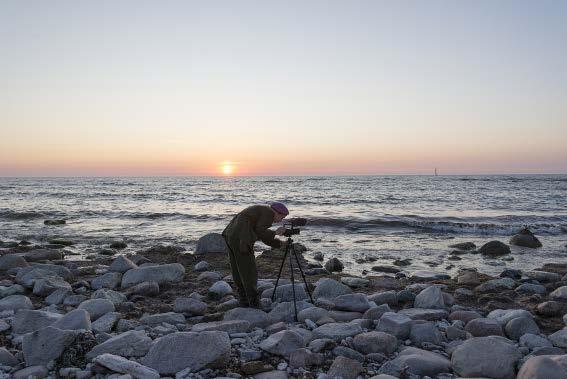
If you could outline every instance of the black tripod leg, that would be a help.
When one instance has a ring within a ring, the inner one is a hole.
[[[275,297],[276,290],[280,279],[283,267],[284,264],[289,250],[287,246],[286,247],[286,248],[279,271],[276,281],[272,296],[272,302],[274,301]]]
[[[313,305],[314,303],[311,292],[308,286],[305,275],[302,269],[297,253],[294,247],[292,245],[292,253],[295,257],[297,264],[298,267],[302,276],[305,287],[306,290],[312,303]]]
[[[294,310],[294,314],[295,316],[294,321],[298,321],[297,313],[296,296],[295,290],[294,275],[292,263],[292,255],[290,252],[289,259],[291,278],[291,280],[293,296]],[[288,242],[288,248],[291,244],[291,249],[293,249],[293,246],[291,241]]]

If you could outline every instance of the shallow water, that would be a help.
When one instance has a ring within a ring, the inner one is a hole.
[[[287,202],[293,217],[308,217],[309,223],[295,240],[306,245],[311,252],[321,251],[328,257],[336,256],[345,261],[347,272],[358,273],[376,264],[391,264],[395,258],[410,258],[413,262],[405,270],[430,269],[452,273],[460,267],[478,267],[481,272],[498,273],[505,267],[528,269],[540,266],[546,262],[566,262],[567,251],[567,175],[510,176],[373,176],[329,177],[166,177],[140,178],[125,177],[91,178],[0,178],[0,240],[27,240],[40,243],[54,237],[62,237],[78,242],[70,250],[83,254],[87,248],[107,246],[110,240],[123,239],[129,244],[129,251],[157,244],[178,244],[193,250],[197,238],[210,231],[221,231],[232,216],[245,206],[275,200]],[[448,244],[473,240],[478,245],[496,239],[506,242],[522,225],[527,225],[540,239],[545,247],[536,250],[512,247],[514,261],[484,259],[477,255],[464,255],[462,261],[447,261]],[[67,224],[62,226],[45,226],[42,221],[53,218],[67,219]],[[354,259],[362,256],[379,258],[375,263],[355,264]]]

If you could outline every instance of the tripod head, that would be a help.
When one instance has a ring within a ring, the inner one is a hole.
[[[307,218],[292,218],[292,219],[284,221],[284,226],[286,229],[283,234],[285,236],[289,238],[293,235],[300,234],[300,230],[299,227],[304,226],[305,226],[307,222]]]

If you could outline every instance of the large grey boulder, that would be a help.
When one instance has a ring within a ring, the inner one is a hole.
[[[567,329],[562,329],[548,336],[548,338],[553,345],[560,348],[567,349]]]
[[[0,299],[0,311],[10,310],[15,311],[22,309],[33,309],[33,305],[31,301],[27,296],[21,295],[12,295]]]
[[[45,365],[51,360],[57,359],[63,352],[65,348],[73,343],[80,331],[62,330],[49,326],[37,331],[25,334],[22,341],[22,348],[27,366],[38,365]]]
[[[278,332],[271,335],[268,338],[261,342],[259,346],[262,350],[266,351],[272,354],[287,357],[294,351],[305,346],[305,341],[303,337],[299,334],[293,331],[289,330],[285,330]]]
[[[54,249],[36,249],[25,253],[21,256],[28,262],[48,261],[53,260],[59,260],[63,259],[63,254],[60,250]]]
[[[44,302],[49,305],[57,305],[63,303],[68,296],[72,296],[73,294],[72,290],[65,288],[61,288],[54,291],[48,296],[44,299]]]
[[[490,241],[479,248],[478,250],[481,254],[492,257],[496,257],[508,254],[511,252],[509,246],[499,241]]]
[[[61,289],[72,290],[71,285],[66,281],[60,277],[56,276],[47,277],[38,279],[34,281],[33,291],[33,295],[46,297],[55,291]]]
[[[0,365],[11,367],[17,366],[19,363],[18,359],[10,352],[5,348],[4,347],[0,347]]]
[[[416,297],[414,301],[414,308],[435,309],[445,309],[445,304],[443,294],[440,288],[436,286],[429,286],[421,291]]]
[[[293,286],[290,284],[279,285],[276,289],[274,301],[285,302],[293,301],[294,297],[293,291],[295,286],[295,300],[305,300],[309,298],[303,283],[297,283]],[[268,288],[262,292],[262,298],[272,298],[273,288]]]
[[[363,319],[378,320],[382,317],[384,313],[388,312],[392,312],[392,311],[388,304],[382,304],[375,307],[373,307],[369,309],[364,313],[362,317]]]
[[[109,312],[115,311],[115,306],[111,301],[104,299],[89,299],[91,300],[86,300],[79,304],[78,309],[84,309],[89,313],[91,321],[94,321],[105,314]]]
[[[412,321],[408,316],[402,314],[391,312],[385,312],[379,320],[377,325],[376,330],[391,334],[402,340],[406,339],[409,335]]]
[[[484,318],[476,318],[467,323],[465,327],[465,330],[475,337],[498,336],[504,336],[502,325],[494,319]]]
[[[328,378],[334,379],[335,378],[352,379],[356,379],[363,370],[362,364],[356,360],[348,358],[344,356],[337,356],[333,362],[326,376]]]
[[[122,255],[120,256],[119,256],[113,261],[109,267],[109,271],[113,272],[124,273],[131,269],[135,269],[139,267],[132,261],[128,258]]]
[[[320,326],[313,330],[313,339],[331,339],[338,342],[348,337],[353,337],[358,334],[362,333],[362,329],[359,324],[351,323],[330,323]]]
[[[32,288],[35,280],[52,276],[58,276],[62,278],[67,281],[73,280],[73,276],[69,269],[65,267],[60,265],[48,264],[41,264],[35,263],[30,266],[19,269],[16,275],[16,282],[24,286]]]
[[[185,317],[182,313],[169,312],[158,314],[146,314],[141,317],[140,320],[141,323],[152,326],[158,325],[164,322],[172,325],[179,324],[185,324]]]
[[[315,307],[310,307],[298,312],[298,321],[303,323],[306,319],[310,319],[312,321],[316,322],[321,319],[330,317],[329,311],[323,308]]]
[[[279,321],[287,322],[291,322],[295,319],[294,302],[282,302],[281,303],[277,303],[268,315],[269,318],[272,323],[281,322]],[[313,306],[312,304],[305,301],[297,301],[296,304],[298,313],[305,309]]]
[[[527,228],[523,228],[519,233],[513,236],[510,240],[510,245],[514,245],[519,246],[531,248],[537,248],[542,247],[542,245],[538,238]]]
[[[152,345],[152,339],[146,335],[145,331],[140,331],[132,330],[114,336],[100,344],[93,347],[89,353],[85,356],[89,360],[102,354],[108,353],[118,355],[125,357],[142,357],[146,355]]]
[[[249,308],[235,308],[228,311],[224,314],[223,320],[227,321],[238,320],[245,320],[249,322],[251,328],[257,327],[264,328],[270,324],[270,320],[267,313],[259,309]]]
[[[313,298],[316,300],[320,298],[323,298],[331,300],[341,295],[348,294],[352,293],[352,290],[347,286],[333,279],[327,278],[320,280],[313,293]]]
[[[487,318],[494,319],[499,323],[504,326],[511,320],[518,317],[523,317],[534,318],[530,312],[523,309],[497,309],[490,312],[487,316]]]
[[[24,287],[18,284],[13,284],[15,285],[5,286],[0,286],[0,299],[8,296],[15,295],[21,295],[25,294],[26,290]]]
[[[92,293],[91,299],[104,299],[108,300],[113,303],[116,307],[123,303],[123,302],[127,301],[127,296],[119,292],[106,288],[102,288]]]
[[[411,308],[406,308],[399,311],[398,314],[406,316],[413,320],[420,320],[433,321],[445,319],[448,317],[448,312],[442,309],[433,309]]]
[[[417,323],[412,325],[410,331],[410,339],[414,345],[421,346],[425,343],[429,343],[439,345],[444,339],[442,335],[433,322],[428,322],[426,323]]]
[[[511,278],[505,277],[506,278],[501,278],[489,280],[483,283],[476,287],[475,287],[474,291],[481,293],[495,292],[499,292],[503,290],[509,290],[514,289],[516,285],[515,281]]]
[[[232,289],[231,287],[227,282],[223,281],[216,281],[208,290],[208,295],[211,299],[215,300],[219,300],[223,298],[223,297],[232,293]]]
[[[445,357],[439,354],[413,347],[408,347],[401,351],[399,355],[394,359],[385,363],[379,370],[379,373],[399,377],[404,370],[407,373],[422,376],[436,377],[438,374],[451,372],[451,362]]]
[[[177,298],[174,302],[173,312],[182,313],[191,316],[195,316],[204,315],[207,309],[207,304],[199,300],[192,298]]]
[[[567,301],[567,286],[561,286],[556,289],[549,294],[550,298],[554,300],[561,301]]]
[[[417,280],[426,282],[436,280],[441,280],[450,279],[450,275],[444,273],[432,271],[423,270],[419,270],[417,271],[416,271],[411,274],[411,278]]]
[[[353,341],[353,345],[356,350],[364,354],[376,353],[391,354],[398,348],[398,341],[396,337],[386,333],[377,331],[370,331],[372,332],[362,333],[355,336]]]
[[[228,365],[230,357],[230,350],[231,346],[229,337],[226,332],[218,331],[209,331],[200,333],[188,332],[180,332],[169,334],[156,340],[142,361],[143,364],[156,370],[163,376],[172,375],[187,368],[195,372],[207,367],[212,368],[222,368]]]
[[[451,360],[454,372],[463,377],[487,377],[495,379],[514,379],[516,363],[522,358],[522,355],[516,347],[508,340],[501,337],[490,336],[488,337],[476,337],[466,340],[454,350]]]
[[[228,248],[225,241],[223,236],[218,233],[209,233],[202,237],[197,241],[197,245],[195,251],[195,255],[200,255],[208,253],[221,253],[228,254]]]
[[[542,356],[534,356],[530,358],[523,364],[518,373],[516,379],[563,379],[567,378],[567,355],[544,355]]]
[[[552,343],[546,338],[538,335],[527,333],[522,335],[519,340],[520,346],[524,346],[533,349],[543,347],[553,347]]]
[[[216,321],[194,324],[191,329],[192,332],[215,331],[222,331],[226,332],[230,334],[237,333],[247,333],[250,329],[250,323],[246,320],[233,320],[229,321]]]
[[[97,333],[110,333],[114,327],[121,317],[121,314],[118,312],[109,312],[104,315],[100,317],[92,323],[92,330]]]
[[[23,334],[35,331],[51,325],[63,317],[61,314],[36,310],[22,309],[17,312],[12,322],[12,331],[17,334]]]
[[[527,272],[526,271],[525,275],[530,278],[536,280],[541,283],[550,283],[557,282],[561,280],[561,275],[560,275],[556,273],[538,270],[532,270]]]
[[[341,310],[355,312],[364,312],[370,308],[370,304],[369,303],[366,295],[361,293],[355,293],[351,294],[346,294],[338,296],[332,300],[336,309]]]
[[[132,269],[124,273],[122,277],[121,287],[124,289],[143,282],[152,281],[156,282],[160,285],[180,282],[183,278],[185,273],[185,268],[180,263],[173,263],[161,265],[149,266]]]
[[[159,373],[155,370],[145,366],[137,362],[129,360],[121,356],[109,354],[102,354],[94,359],[93,363],[119,373],[126,374],[130,377],[140,379],[159,379],[160,377]]]
[[[96,277],[91,280],[91,287],[96,290],[103,288],[115,289],[119,286],[121,282],[122,274],[118,272],[109,272],[97,277]]]
[[[90,316],[86,310],[82,309],[75,309],[66,314],[61,318],[50,326],[63,330],[91,330],[92,326]]]
[[[324,265],[324,267],[327,271],[332,272],[341,272],[344,268],[344,264],[337,258],[336,257],[329,259]]]
[[[532,318],[524,317],[520,317],[510,320],[505,326],[505,332],[507,337],[513,340],[519,340],[521,336],[527,333],[532,334],[539,334],[540,330],[538,326]]]
[[[28,262],[22,257],[14,254],[7,254],[0,257],[0,271],[8,271],[12,269],[29,266]]]

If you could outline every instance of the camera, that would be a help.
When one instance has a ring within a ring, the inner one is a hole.
[[[300,234],[300,230],[299,227],[305,226],[307,222],[307,219],[303,218],[292,218],[284,221],[284,227],[286,228],[283,234],[283,235],[287,237],[291,237],[293,235]]]

